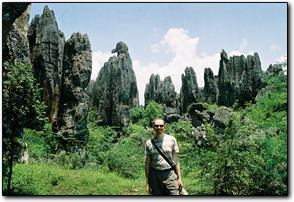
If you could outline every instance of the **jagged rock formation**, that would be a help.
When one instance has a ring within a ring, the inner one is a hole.
[[[42,101],[46,104],[47,108],[46,114],[49,118],[49,122],[52,122],[56,118],[58,111],[58,106],[60,90],[63,60],[63,56],[64,46],[65,40],[64,35],[58,28],[54,12],[47,7],[49,6],[45,6],[43,12],[42,16],[37,15],[33,18],[28,31],[28,36],[30,47],[30,51],[33,68],[33,72],[38,81],[43,89],[41,93]]]
[[[198,87],[196,75],[194,69],[191,67],[186,67],[185,72],[185,74],[182,74],[182,84],[180,92],[180,113],[182,114],[187,112],[187,108],[190,104],[199,102],[201,97],[200,96],[199,88]]]
[[[6,2],[2,4],[2,44],[3,42],[3,45],[6,40],[11,29],[12,24],[14,23],[17,18],[20,18],[20,24],[24,24],[26,23],[22,23],[23,19],[21,16],[26,17],[22,14],[27,10],[29,11],[28,7],[30,4],[31,3],[17,2],[18,3],[10,2]],[[20,29],[22,28],[20,27],[19,27]]]
[[[148,102],[152,100],[160,104],[164,104],[166,107],[175,108],[177,107],[177,94],[176,94],[174,85],[170,76],[166,77],[162,82],[159,77],[161,76],[152,74],[149,80],[149,83],[147,84],[146,85],[144,97],[145,99],[145,107],[148,103]]]
[[[259,57],[257,53],[254,54],[254,56],[248,55],[246,59],[244,55],[238,56],[234,56],[229,59],[225,51],[222,49],[221,56],[220,65],[218,77],[218,86],[219,92],[218,101],[218,105],[231,106],[234,104],[236,100],[239,100],[239,103],[242,107],[246,102],[254,100],[255,96],[256,96],[258,91],[261,87],[261,65]]]
[[[162,82],[160,79],[160,76],[158,74],[156,75],[153,74],[150,76],[149,83],[146,84],[144,96],[145,100],[145,108],[151,100],[155,101],[157,103],[161,103],[160,87]]]
[[[203,98],[206,102],[210,104],[217,103],[218,93],[217,83],[216,80],[217,80],[214,75],[212,70],[209,68],[205,68],[204,75],[204,81],[205,83],[203,91]]]
[[[87,126],[87,120],[89,104],[89,98],[86,92],[86,88],[90,80],[92,68],[92,55],[90,42],[87,35],[83,35],[79,33],[73,33],[70,39],[65,43],[64,50],[63,72],[59,106],[57,126],[57,131],[61,132],[64,138],[74,138],[74,140],[67,140],[64,145],[71,147],[71,151],[75,151],[87,143],[89,132]]]
[[[29,43],[26,34],[27,34],[27,30],[30,13],[30,4],[24,3],[19,5],[14,3],[3,3],[3,34],[2,38],[3,44],[2,48],[3,54],[3,61],[10,59],[17,59],[24,64],[32,62],[30,60]]]
[[[170,76],[166,77],[163,81],[160,80],[160,76],[152,74],[150,77],[149,82],[146,86],[145,91],[144,98],[145,96],[145,107],[146,107],[148,103],[152,100],[160,104],[162,104],[163,108],[162,109],[164,117],[164,120],[168,123],[178,121],[179,117],[180,119],[178,105],[179,101],[179,97],[175,91],[175,89],[174,85]]]
[[[267,74],[272,75],[276,75],[283,71],[282,64],[270,64],[266,72]]]
[[[138,91],[137,86],[135,74],[132,65],[132,61],[128,52],[128,46],[123,42],[121,41],[117,43],[116,48],[112,50],[112,53],[118,53],[117,56],[110,57],[108,61],[104,65],[101,69],[95,82],[94,91],[94,106],[96,106],[98,117],[97,117],[101,122],[102,125],[109,125],[123,127],[127,127],[130,121],[130,117],[129,110],[134,107],[138,107],[139,105]]]

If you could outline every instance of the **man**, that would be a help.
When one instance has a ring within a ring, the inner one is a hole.
[[[154,142],[174,165],[176,169],[176,174],[171,167],[158,152],[152,143],[150,138],[146,143],[145,148],[145,156],[146,160],[145,167],[145,173],[146,177],[147,187],[146,191],[150,194],[155,195],[179,195],[179,189],[183,187],[181,179],[180,166],[177,156],[179,150],[176,139],[172,136],[164,134],[165,127],[165,123],[163,119],[156,119],[154,122],[155,137],[153,138]]]

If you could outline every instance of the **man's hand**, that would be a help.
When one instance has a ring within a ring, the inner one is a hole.
[[[151,189],[149,185],[150,184],[147,184],[147,188],[146,189],[147,193],[151,195],[152,194]]]
[[[180,178],[178,181],[178,186],[180,191],[183,186],[183,184]]]

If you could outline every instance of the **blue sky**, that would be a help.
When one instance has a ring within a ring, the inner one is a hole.
[[[95,80],[101,67],[111,55],[111,51],[118,41],[123,41],[128,45],[137,79],[137,83],[139,90],[140,104],[144,103],[144,90],[151,74],[159,74],[162,81],[165,76],[171,76],[178,94],[181,86],[181,76],[186,66],[192,66],[196,72],[198,85],[204,87],[203,71],[205,67],[209,67],[213,70],[214,74],[218,74],[220,53],[223,48],[230,56],[234,55],[258,53],[262,62],[262,69],[266,70],[270,64],[274,63],[287,55],[287,3],[281,3],[32,3],[31,12],[31,19],[37,14],[42,14],[44,6],[48,5],[50,9],[54,10],[59,29],[65,34],[66,40],[75,32],[87,33],[91,43],[93,58],[92,74],[91,79]]]

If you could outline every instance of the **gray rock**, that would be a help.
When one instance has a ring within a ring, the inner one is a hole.
[[[34,76],[35,76],[43,89],[41,93],[42,100],[47,106],[46,114],[49,119],[49,122],[53,122],[57,117],[58,109],[58,105],[60,94],[61,78],[63,66],[63,58],[64,46],[65,40],[64,35],[58,28],[54,12],[47,7],[49,6],[45,6],[43,12],[42,16],[37,15],[33,18],[28,30],[28,36],[30,48],[30,54],[33,68]]]
[[[179,114],[178,116],[179,112],[178,106],[179,100],[177,93],[175,92],[175,88],[171,78],[170,76],[164,77],[166,78],[162,81],[160,80],[160,76],[152,74],[150,77],[149,82],[146,86],[145,91],[144,98],[145,96],[145,107],[147,106],[149,102],[153,100],[154,101],[160,104],[162,104],[162,110],[164,118],[164,120],[168,123],[170,123],[178,121],[180,117]]]
[[[193,127],[192,130],[191,135],[193,138],[195,142],[195,144],[199,147],[204,146],[209,144],[208,137],[207,139],[207,134],[206,130],[205,125],[201,124],[203,125],[201,125],[197,127]]]
[[[204,81],[205,83],[203,91],[203,95],[204,101],[210,104],[217,103],[218,94],[218,90],[215,77],[212,70],[209,68],[205,68],[204,75]]]
[[[220,65],[218,77],[218,90],[219,88],[218,103],[219,105],[228,106],[232,106],[239,99],[239,106],[244,106],[245,103],[254,100],[258,92],[261,88],[261,65],[259,57],[257,53],[254,54],[254,56],[248,55],[246,59],[244,55],[231,57],[228,59],[226,52],[222,49],[221,56]]]
[[[195,127],[201,126],[203,124],[212,122],[211,121],[211,117],[210,113],[202,104],[198,103],[193,103],[195,104],[191,104],[188,112],[190,116],[192,121],[192,125]]]
[[[25,64],[31,63],[30,56],[29,47],[29,43],[26,34],[27,33],[28,21],[30,14],[30,5],[24,4],[23,6],[27,9],[21,14],[19,14],[20,9],[22,12],[23,8],[13,3],[9,4],[5,3],[3,5],[3,12],[6,12],[6,14],[3,13],[3,17],[7,16],[8,20],[3,19],[3,44],[2,48],[3,54],[3,61],[10,59],[16,59]],[[15,20],[13,24],[7,22],[12,22],[12,18]],[[15,14],[11,9],[15,7]],[[20,16],[16,19],[13,17]],[[8,29],[9,26],[9,31]]]
[[[160,93],[162,90],[160,89],[162,85],[162,81],[160,80],[160,76],[158,75],[152,74],[149,79],[149,83],[146,84],[144,96],[145,100],[145,107],[147,106],[149,102],[153,100],[154,101],[157,103],[162,104],[161,100],[161,96]]]
[[[194,69],[191,67],[186,67],[185,72],[185,74],[182,74],[182,84],[180,92],[180,110],[181,114],[183,114],[187,112],[187,108],[190,104],[199,102],[200,100],[199,88],[198,87],[196,75]]]
[[[31,3],[17,2],[6,2],[2,3],[2,44],[4,44],[7,38],[12,26],[16,19],[20,17],[27,9],[30,4]],[[19,24],[23,24],[25,23],[21,23]],[[19,28],[21,28],[20,26]]]
[[[276,75],[280,73],[281,72],[283,72],[282,64],[270,64],[266,72],[267,74],[272,75]]]
[[[214,122],[216,127],[219,127],[224,129],[228,124],[229,122],[230,115],[232,112],[232,110],[224,106],[220,106],[222,107],[219,107],[218,111],[214,114],[213,118],[213,122]]]
[[[98,114],[97,119],[101,120],[101,125],[109,125],[123,127],[127,127],[130,122],[130,116],[129,111],[131,108],[138,107],[139,105],[138,91],[137,86],[135,74],[132,65],[132,61],[129,54],[127,45],[123,42],[118,42],[115,49],[111,51],[119,54],[116,56],[110,57],[108,61],[104,65],[101,69],[95,82],[93,90],[94,90],[93,97],[93,103],[96,108],[97,114]]]
[[[175,92],[175,88],[170,76],[166,77],[165,77],[164,81],[160,81],[160,77],[157,73],[157,75],[152,74],[150,77],[149,82],[146,86],[144,95],[145,101],[145,107],[152,100],[167,107],[173,108],[177,108],[177,93]]]
[[[87,126],[87,120],[89,105],[89,98],[86,89],[90,79],[92,68],[92,55],[90,42],[86,34],[83,35],[79,33],[73,33],[70,39],[65,43],[64,50],[63,72],[58,115],[57,127],[57,131],[61,132],[65,138],[70,138],[65,143],[66,147],[72,151],[79,151],[87,142],[89,134]]]

